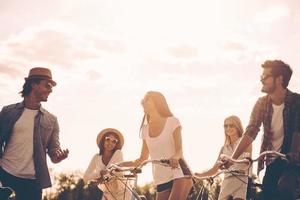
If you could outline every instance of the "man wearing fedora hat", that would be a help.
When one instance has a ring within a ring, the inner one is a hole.
[[[59,128],[57,118],[42,107],[40,102],[46,102],[48,97],[56,83],[52,78],[50,69],[41,67],[31,68],[28,76],[25,81],[21,95],[24,99],[22,102],[3,107],[0,113],[0,181],[3,186],[12,188],[15,192],[17,200],[40,200],[42,197],[42,189],[51,186],[51,182],[46,159],[46,152],[53,163],[58,163],[68,157],[68,149],[64,150],[60,149],[59,136]]]

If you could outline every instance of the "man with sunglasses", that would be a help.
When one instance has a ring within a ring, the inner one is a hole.
[[[17,200],[38,200],[42,199],[42,189],[52,186],[46,160],[46,152],[54,163],[58,163],[68,157],[68,150],[61,150],[59,140],[59,128],[57,118],[42,107],[40,102],[46,102],[48,97],[56,83],[52,78],[51,70],[47,68],[37,67],[30,70],[28,77],[27,76],[20,95],[24,98],[22,102],[6,106],[1,110],[0,115],[0,181],[3,186],[12,188],[15,192]]]
[[[261,160],[258,164],[258,174],[266,164],[266,169],[263,181],[263,193],[264,199],[271,200],[284,199],[286,200],[295,199],[295,193],[297,185],[297,176],[299,176],[300,168],[294,163],[299,163],[300,139],[300,95],[292,92],[287,88],[292,74],[292,70],[289,65],[280,60],[267,60],[262,64],[263,72],[261,79],[262,87],[261,91],[268,94],[258,99],[252,111],[249,124],[240,142],[236,148],[232,156],[234,159],[238,158],[255,139],[262,124],[264,129],[263,140],[261,146],[261,152],[268,150],[274,150],[286,154],[291,159],[291,164],[288,164],[280,159],[272,159],[268,158],[265,162]]]

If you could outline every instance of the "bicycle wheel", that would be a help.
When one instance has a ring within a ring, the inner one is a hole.
[[[132,195],[131,200],[143,200],[145,199],[142,199],[139,195],[135,190],[131,190]]]

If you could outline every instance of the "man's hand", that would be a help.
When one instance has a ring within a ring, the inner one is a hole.
[[[69,150],[68,149],[62,150],[63,149],[59,149],[57,150],[52,153],[51,154],[51,161],[54,163],[58,163],[67,158],[69,153]]]

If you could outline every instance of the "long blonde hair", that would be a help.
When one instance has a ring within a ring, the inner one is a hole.
[[[226,121],[230,121],[233,124],[237,131],[239,137],[242,137],[243,131],[244,133],[243,127],[241,121],[238,116],[233,115],[231,116],[230,116],[226,118],[225,117],[224,123],[224,125]],[[230,138],[226,133],[225,129],[224,128],[225,140],[224,145],[229,145],[227,144],[231,145],[232,143],[232,142]]]
[[[162,93],[161,93],[157,91],[148,91],[145,96],[146,97],[150,98],[154,103],[155,107],[159,114],[163,117],[169,117],[173,116],[172,112],[171,112],[167,102],[165,98]],[[140,128],[140,133],[142,128],[143,127],[145,122],[148,123],[150,118],[150,116],[145,113],[143,117],[142,122]]]

